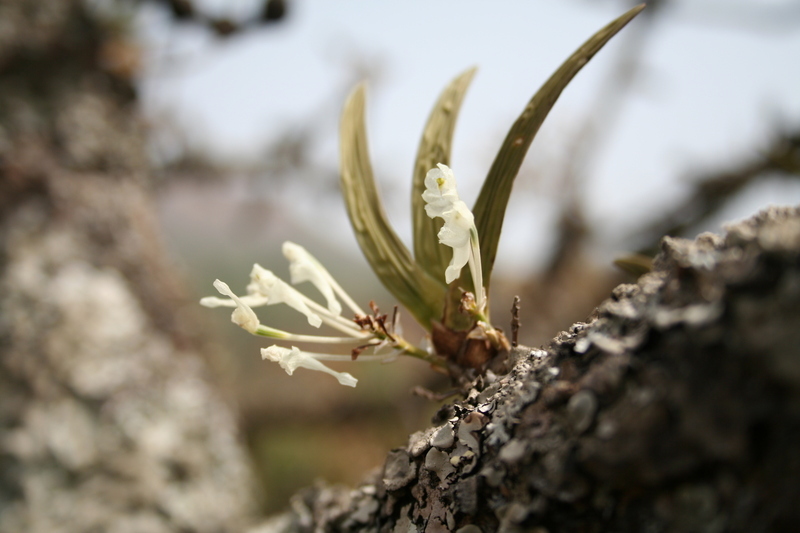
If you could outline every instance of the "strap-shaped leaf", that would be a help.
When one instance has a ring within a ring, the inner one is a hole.
[[[460,107],[466,92],[476,71],[474,66],[453,79],[441,94],[427,121],[418,150],[415,164],[412,188],[412,212],[414,247],[414,254],[418,264],[430,275],[444,284],[444,273],[449,263],[452,252],[439,242],[437,235],[444,222],[440,218],[432,219],[426,215],[424,208],[425,203],[421,196],[425,189],[424,180],[427,173],[439,163],[449,166],[453,134]]]
[[[347,99],[342,116],[340,131],[341,139],[341,185],[350,220],[362,251],[376,274],[385,286],[415,317],[426,328],[431,329],[431,321],[439,319],[444,305],[445,287],[426,274],[414,261],[410,253],[390,226],[378,194],[369,157],[365,121],[365,89],[363,84],[359,84]]]
[[[504,217],[513,184],[530,145],[539,128],[565,87],[581,69],[605,44],[644,8],[644,4],[640,4],[612,22],[596,33],[565,61],[532,98],[507,135],[490,169],[486,180],[483,185],[473,211],[480,240],[484,282],[484,286],[488,288]],[[472,285],[466,276],[462,275],[462,286]]]

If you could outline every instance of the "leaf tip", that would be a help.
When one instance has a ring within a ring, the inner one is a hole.
[[[631,19],[633,18],[643,11],[647,6],[646,2],[643,2],[631,8],[625,15],[622,16],[627,16]]]

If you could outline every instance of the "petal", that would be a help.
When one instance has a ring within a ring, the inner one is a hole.
[[[436,168],[432,169],[426,174],[425,183],[427,190],[447,199],[451,199],[457,198],[456,181],[453,171],[447,166],[439,163]]]
[[[445,212],[449,207],[449,205],[445,205],[443,206],[436,203],[432,202],[425,198],[425,194],[423,194],[423,198],[426,202],[425,209],[426,213],[429,218],[443,217]]]
[[[203,297],[200,301],[200,305],[208,308],[225,307],[234,307],[237,305],[233,300],[216,297],[210,296],[212,297]]]
[[[256,315],[252,309],[233,292],[227,284],[217,279],[214,283],[214,286],[220,293],[229,297],[235,302],[236,307],[231,316],[231,320],[236,324],[251,333],[255,333],[260,323]]]
[[[201,305],[208,308],[227,307],[237,307],[237,302],[229,298],[205,297],[200,300]],[[239,299],[250,307],[256,307],[268,304],[268,299],[257,295],[248,295],[246,296],[240,296]]]
[[[258,264],[254,264],[251,274],[251,282],[248,286],[248,291],[252,294],[256,294],[261,296],[267,298],[269,305],[280,303],[286,304],[307,317],[309,324],[315,327],[320,327],[322,323],[321,318],[310,309],[303,300],[302,294],[276,276],[270,271],[265,269]]]
[[[445,165],[439,164],[437,168],[432,169],[427,173],[424,182],[427,189],[421,194],[426,203],[426,214],[431,218],[439,217],[443,216],[444,212],[452,206],[454,202],[459,202],[454,175],[450,169]]]
[[[470,249],[468,245],[463,247],[457,247],[453,249],[453,256],[450,263],[445,272],[446,283],[450,283],[455,280],[460,276],[461,270],[468,261],[470,256]]]
[[[477,247],[477,239],[473,240],[473,235],[477,236],[477,231],[475,227],[474,216],[464,202],[460,200],[457,193],[455,177],[451,169],[445,165],[439,164],[436,169],[431,169],[426,175],[425,180],[426,190],[421,194],[426,203],[425,208],[427,215],[432,218],[439,217],[444,220],[444,224],[437,235],[440,243],[453,248],[453,257],[445,272],[445,281],[450,283],[459,277],[462,269],[474,254],[473,247]],[[473,266],[478,270],[480,265],[470,263],[471,271]],[[477,274],[473,271],[473,283],[478,283],[474,279]],[[476,255],[478,262],[481,256]]]
[[[296,369],[301,367],[322,372],[327,373],[335,377],[341,384],[346,386],[355,387],[358,380],[348,373],[344,372],[336,372],[314,358],[314,354],[300,351],[297,347],[293,347],[290,349],[274,345],[261,350],[262,355],[262,359],[268,359],[279,363],[282,368],[291,376]]]
[[[440,242],[453,248],[467,246],[470,240],[471,232],[474,227],[474,218],[472,214],[462,201],[458,201],[446,212],[444,217],[445,223],[438,235]]]
[[[311,282],[320,292],[326,300],[329,311],[335,315],[340,315],[342,311],[341,305],[336,298],[331,281],[332,277],[319,261],[318,261],[301,246],[288,241],[283,244],[282,250],[284,255],[290,262],[290,272],[292,285],[307,281]]]
[[[262,361],[267,359],[274,362],[279,362],[290,350],[286,348],[275,345],[269,346],[271,347],[261,349]]]
[[[467,246],[469,243],[470,237],[469,230],[465,231],[456,225],[446,223],[439,231],[438,236],[440,243],[453,248],[459,248]]]

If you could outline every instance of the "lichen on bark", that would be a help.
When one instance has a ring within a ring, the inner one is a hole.
[[[705,233],[693,241],[665,237],[653,271],[632,284],[618,286],[584,323],[575,324],[542,349],[518,348],[512,352],[507,375],[488,372],[473,382],[462,400],[442,407],[430,428],[411,435],[407,447],[391,451],[384,465],[353,490],[319,484],[295,496],[291,511],[259,531],[458,531],[466,533],[481,531],[778,531],[800,522],[800,472],[797,449],[800,427],[797,408],[800,393],[800,208],[772,208],[728,228],[725,237]]]
[[[152,177],[131,80],[109,70],[103,60],[105,47],[124,41],[123,30],[103,18],[97,3],[74,0],[50,2],[11,0],[0,3],[0,190],[0,532],[147,531],[156,533],[242,531],[254,512],[254,482],[244,447],[238,442],[235,416],[208,372],[209,350],[202,340],[202,327],[189,312],[179,312],[188,299],[160,241],[152,201]]]

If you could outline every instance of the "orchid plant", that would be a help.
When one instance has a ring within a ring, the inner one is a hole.
[[[372,315],[366,314],[341,287],[319,261],[302,247],[287,240],[281,250],[290,263],[291,284],[309,281],[327,301],[324,307],[256,263],[252,269],[246,295],[238,296],[222,281],[216,280],[213,285],[224,298],[211,296],[203,298],[200,303],[207,307],[235,307],[231,317],[232,322],[254,335],[290,342],[332,344],[358,344],[349,355],[326,354],[302,351],[294,346],[287,348],[276,345],[261,349],[262,359],[278,362],[290,376],[299,367],[330,373],[343,385],[354,387],[358,380],[348,373],[335,371],[324,365],[321,361],[389,361],[401,353],[422,359],[434,364],[441,364],[440,360],[427,351],[420,349],[404,340],[399,329],[397,309],[389,323],[387,315],[381,315],[377,307],[371,303]],[[324,324],[338,331],[341,335],[331,336],[296,334],[262,325],[252,307],[282,303],[304,315],[311,326],[318,328]],[[354,313],[355,319],[350,321],[342,316],[342,306],[339,299]],[[361,354],[367,348],[373,348],[374,354]]]
[[[350,356],[301,351],[296,347],[271,346],[261,350],[263,359],[277,362],[290,375],[299,367],[325,372],[335,377],[343,385],[354,387],[358,380],[348,373],[331,370],[322,361],[390,361],[400,354],[417,358],[454,374],[466,368],[482,369],[493,357],[510,349],[508,340],[489,320],[489,283],[506,208],[514,181],[530,145],[544,119],[567,84],[600,49],[645,7],[640,4],[603,28],[579,48],[534,95],[508,133],[491,167],[472,211],[458,195],[454,173],[448,166],[453,132],[460,105],[475,71],[470,69],[453,80],[442,93],[427,122],[418,151],[412,185],[413,257],[389,224],[377,191],[368,154],[365,120],[365,90],[363,84],[356,87],[345,104],[341,125],[341,186],[351,222],[362,252],[383,284],[429,333],[431,348],[424,350],[403,338],[396,306],[391,319],[370,302],[370,314],[361,309],[316,259],[302,247],[290,242],[283,243],[283,254],[290,263],[291,286],[257,264],[252,269],[246,295],[239,296],[225,283],[217,279],[213,285],[223,297],[203,297],[201,304],[208,307],[234,307],[231,320],[249,333],[290,343],[354,344]],[[303,314],[314,328],[326,325],[338,331],[338,336],[299,335],[261,325],[253,307],[282,303]],[[323,306],[291,285],[309,281],[326,301]],[[354,314],[353,319],[344,318],[342,303]]]

